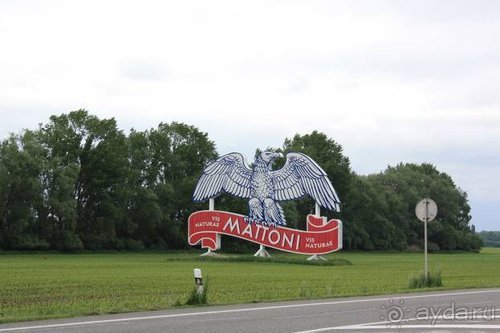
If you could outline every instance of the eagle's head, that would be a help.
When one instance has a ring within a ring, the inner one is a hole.
[[[267,165],[272,164],[272,163],[276,158],[283,157],[283,154],[270,151],[264,151],[260,153],[260,157]]]

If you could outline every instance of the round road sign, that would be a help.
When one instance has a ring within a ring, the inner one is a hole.
[[[433,200],[429,198],[426,198],[417,203],[415,210],[416,215],[419,220],[423,222],[430,222],[434,220],[437,214],[438,210],[437,205]]]

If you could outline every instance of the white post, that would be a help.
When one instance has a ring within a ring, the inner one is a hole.
[[[209,248],[206,252],[200,255],[201,256],[213,256],[218,255]],[[214,198],[210,198],[209,201],[209,210],[211,211],[215,210],[214,205],[215,205]],[[216,236],[217,248],[220,248],[220,234],[217,234]]]
[[[309,261],[316,260],[320,260],[327,261],[327,259],[321,256],[316,254],[310,257],[306,259]],[[321,209],[320,205],[316,202],[315,203],[315,214],[313,214],[317,217],[321,217]]]
[[[194,275],[195,285],[197,289],[197,292],[200,296],[203,292],[203,283],[201,269],[197,268],[195,268],[194,271]]]

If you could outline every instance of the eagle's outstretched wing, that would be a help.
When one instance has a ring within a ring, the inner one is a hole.
[[[250,198],[251,179],[252,171],[246,164],[243,156],[238,153],[231,153],[221,157],[215,161],[211,163],[204,169],[195,189],[193,196],[193,201],[202,201],[217,196],[220,192],[225,191],[235,196],[242,198]]]
[[[299,153],[288,153],[286,156],[286,162],[282,169],[270,172],[274,186],[273,200],[282,201],[297,199],[306,195],[310,195],[319,205],[330,210],[340,212],[340,201],[335,191],[325,172],[319,165],[306,155]]]

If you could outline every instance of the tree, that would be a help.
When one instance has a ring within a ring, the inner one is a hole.
[[[343,207],[346,193],[349,191],[353,177],[351,172],[349,159],[343,155],[343,148],[332,139],[329,138],[324,134],[314,130],[312,133],[304,135],[297,134],[291,139],[285,139],[282,150],[285,155],[289,152],[300,152],[307,155],[320,165],[327,174],[340,198]],[[300,228],[305,228],[306,215],[314,212],[314,201],[308,197],[297,201],[293,204],[285,204],[285,208],[293,208],[292,212],[284,212],[291,216],[300,218],[298,221],[291,220],[290,223],[297,225]],[[343,214],[336,214],[324,211],[323,213],[330,217],[342,218]]]
[[[40,128],[40,139],[48,151],[49,166],[47,175],[49,196],[48,205],[49,217],[54,227],[54,247],[61,249],[81,249],[81,238],[87,248],[114,248],[118,235],[116,234],[117,226],[124,223],[127,215],[121,206],[124,202],[122,187],[126,182],[128,167],[126,138],[122,132],[118,130],[114,119],[100,120],[83,109],[58,116],[52,116],[48,124]]]
[[[477,238],[471,231],[469,223],[471,216],[466,193],[456,186],[451,177],[445,173],[438,171],[435,166],[425,163],[419,165],[409,163],[405,164],[401,163],[395,167],[389,167],[383,173],[368,176],[368,180],[376,190],[377,195],[381,197],[381,207],[376,210],[385,218],[393,223],[397,233],[405,236],[403,240],[409,245],[415,245],[419,246],[423,243],[422,227],[421,223],[417,221],[414,211],[416,203],[424,197],[429,197],[436,201],[439,208],[436,223],[429,224],[429,239],[435,248],[457,249],[470,250],[479,248]],[[448,232],[452,228],[456,233]]]
[[[215,146],[207,134],[192,126],[180,123],[162,123],[156,128],[141,132],[131,130],[128,137],[118,128],[114,119],[100,119],[84,110],[78,110],[69,113],[51,117],[48,123],[33,131],[26,130],[3,141],[0,145],[0,249],[8,250],[49,248],[66,251],[86,249],[126,249],[135,250],[144,248],[175,249],[187,247],[186,234],[188,216],[194,211],[206,208],[206,203],[192,203],[192,193],[199,176],[208,162],[217,158]],[[449,250],[478,250],[482,245],[482,240],[473,232],[467,194],[456,185],[450,176],[430,164],[400,164],[376,175],[360,176],[351,171],[349,160],[343,153],[342,147],[324,134],[315,131],[285,140],[282,148],[276,150],[285,153],[295,151],[304,153],[316,161],[327,173],[341,200],[342,213],[321,212],[329,218],[341,218],[344,224],[344,248],[371,250],[403,249],[409,246],[422,246],[422,225],[414,216],[414,205],[424,197],[432,197],[439,205],[438,221],[429,225],[430,248]],[[314,203],[309,197],[296,201],[284,202],[283,207],[289,225],[305,229],[305,215],[314,212]],[[217,209],[246,213],[248,209],[248,202],[223,194],[217,201]],[[248,250],[250,245],[232,239],[227,241],[232,250]],[[276,168],[285,163],[282,159],[277,162]]]
[[[201,206],[192,202],[192,193],[198,179],[207,162],[217,157],[214,143],[208,139],[208,135],[194,127],[184,124],[174,122],[170,124],[161,123],[158,127],[147,132],[149,161],[145,173],[145,178],[149,188],[156,194],[163,217],[161,224],[158,228],[166,243],[167,247],[174,248],[187,246],[187,217]]]
[[[10,250],[35,249],[44,249],[48,247],[47,241],[40,237],[43,233],[38,223],[38,214],[42,205],[43,191],[41,177],[43,166],[43,149],[34,139],[34,133],[30,131],[25,131],[19,135],[13,135],[2,143],[0,149],[0,195],[2,199],[0,209],[0,247]]]
[[[500,247],[500,232],[498,231],[482,231],[478,234],[484,242],[485,247],[486,246],[493,247]]]

